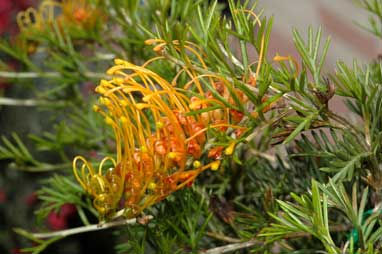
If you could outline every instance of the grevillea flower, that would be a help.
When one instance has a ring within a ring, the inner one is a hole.
[[[44,30],[52,27],[52,23],[59,12],[61,7],[61,3],[54,1],[48,0],[44,0],[37,9],[30,7],[24,11],[19,12],[16,17],[16,19],[20,32],[16,38],[16,42],[19,48],[23,49],[30,54],[35,52],[39,43],[31,38],[35,35],[38,35],[44,31]]]
[[[62,13],[59,18],[59,22],[62,22],[63,24],[71,26],[71,28],[75,28],[79,26],[83,29],[88,30],[96,29],[96,25],[103,20],[104,16],[101,10],[90,4],[88,0],[62,0]]]
[[[149,63],[163,58],[162,56],[157,57],[140,66],[118,59],[114,60],[116,65],[108,70],[107,74],[114,77],[110,80],[102,80],[95,91],[100,94],[99,105],[94,105],[94,110],[103,115],[105,122],[114,129],[116,148],[116,158],[106,157],[101,161],[97,171],[83,156],[77,156],[73,162],[74,174],[81,185],[93,198],[93,204],[102,217],[113,215],[118,208],[123,208],[124,215],[129,217],[137,215],[144,209],[160,201],[173,192],[190,185],[199,174],[206,169],[217,170],[224,155],[232,155],[239,138],[248,129],[243,122],[244,117],[256,117],[247,108],[251,103],[242,91],[225,78],[215,74],[198,74],[187,55],[192,54],[201,64],[202,68],[209,70],[202,57],[203,53],[198,46],[186,41],[182,45],[177,41],[173,41],[172,46],[178,51],[186,50],[186,64],[170,83],[146,67]],[[228,145],[207,146],[209,130],[213,130],[214,136],[224,137],[220,140]],[[150,45],[155,44],[154,51],[161,55],[167,43],[162,40],[154,39],[145,42]],[[185,73],[190,79],[181,89],[176,84],[181,73]],[[198,159],[205,154],[203,161],[208,161],[203,165]],[[256,78],[252,85],[256,86]]]
[[[147,207],[163,199],[173,192],[185,186],[190,185],[198,174],[207,169],[217,170],[220,164],[220,160],[213,160],[204,166],[198,159],[201,155],[206,139],[205,133],[208,128],[203,124],[201,115],[188,116],[190,102],[189,98],[157,74],[149,70],[144,66],[139,66],[117,59],[114,66],[106,73],[115,77],[110,80],[102,80],[95,91],[103,96],[99,98],[100,105],[94,105],[94,110],[104,116],[105,120],[114,130],[116,146],[116,160],[108,156],[102,160],[97,171],[81,156],[76,157],[73,162],[74,174],[81,185],[94,199],[93,204],[102,216],[111,214],[121,205],[126,208],[125,216],[135,216]],[[104,165],[108,162],[112,165],[109,169],[105,170]]]
[[[191,42],[185,41],[180,43],[177,39],[169,43],[161,39],[151,39],[144,41],[148,45],[154,45],[153,50],[161,56],[166,53],[166,47],[170,46],[180,53],[183,57],[184,61],[183,69],[178,73],[177,77],[183,72],[187,74],[190,80],[184,87],[185,90],[192,91],[189,107],[193,114],[199,113],[202,119],[202,123],[210,129],[216,129],[226,134],[224,142],[229,145],[223,146],[218,146],[211,148],[208,152],[208,158],[221,158],[223,154],[228,155],[232,154],[236,145],[248,130],[247,125],[249,120],[258,118],[260,112],[265,113],[273,108],[274,102],[267,104],[268,98],[265,94],[259,100],[263,103],[262,107],[257,109],[252,98],[252,102],[243,91],[255,89],[258,77],[262,66],[265,43],[265,39],[263,35],[260,45],[259,59],[248,66],[248,76],[243,76],[241,84],[230,81],[226,78],[215,73],[209,69],[203,58],[205,54],[199,46]],[[245,10],[237,10],[237,12],[248,12],[255,18],[260,27],[262,22],[254,12]],[[252,73],[251,66],[257,62],[256,73]],[[275,61],[293,60],[294,59],[279,57]],[[198,69],[196,72],[195,62],[197,62]],[[246,89],[241,88],[247,85]],[[233,130],[233,133],[229,131],[229,129]],[[193,60],[188,57],[192,56]]]
[[[101,23],[104,18],[105,17],[101,11],[86,0],[65,0],[61,1],[55,0],[43,0],[37,9],[31,7],[24,11],[19,12],[17,15],[17,23],[20,29],[20,34],[17,41],[21,48],[25,48],[29,53],[33,53],[37,47],[37,43],[34,38],[41,33],[47,30],[55,30],[55,24],[60,30],[65,28],[72,37],[81,36],[83,35],[83,31],[89,32],[97,29],[96,25]]]
[[[18,26],[19,26],[21,33],[28,35],[28,34],[36,32],[40,32],[48,26],[54,20],[61,8],[61,3],[51,0],[45,0],[39,5],[38,9],[31,7],[25,10],[18,13],[16,18]]]
[[[59,25],[66,25],[80,26],[83,28],[92,29],[100,18],[102,18],[101,11],[95,7],[86,0],[65,0],[61,1],[53,0],[44,0],[37,9],[33,8],[29,8],[26,10],[18,13],[17,18],[17,22],[21,31],[36,30],[42,30],[50,26],[55,19]]]
[[[230,127],[241,131],[246,128],[239,126],[234,125],[239,122],[244,118],[243,105],[247,103],[248,99],[240,89],[234,87],[233,84],[223,77],[213,74],[206,74],[198,75],[194,69],[190,59],[188,58],[187,54],[184,54],[187,63],[179,73],[184,72],[190,77],[190,81],[185,85],[184,89],[196,91],[197,95],[195,95],[190,98],[191,102],[189,105],[189,109],[196,111],[205,111],[199,115],[201,115],[203,123],[210,128],[219,128],[223,131]],[[204,61],[202,56],[205,55],[201,48],[193,43],[187,41],[181,46],[195,56],[204,70],[208,72],[208,67]],[[157,44],[153,50],[161,54],[167,44],[163,39],[150,39],[145,42],[148,45]],[[175,40],[171,43],[177,51],[182,52],[179,41]],[[217,109],[209,110],[208,109],[215,107]]]

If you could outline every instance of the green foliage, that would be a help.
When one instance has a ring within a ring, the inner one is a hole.
[[[42,240],[35,237],[30,233],[20,228],[15,228],[14,231],[18,234],[33,242],[35,246],[26,248],[24,248],[20,251],[35,254],[39,254],[43,252],[47,247],[57,241],[61,240],[64,237],[60,236],[53,237],[47,240]]]
[[[358,128],[354,126],[350,125],[352,129],[353,145],[359,151],[364,150],[363,154],[368,156],[368,160],[366,164],[366,168],[372,176],[369,183],[379,190],[381,175],[378,163],[381,159],[380,155],[381,143],[380,139],[381,135],[381,118],[382,108],[381,91],[380,87],[381,81],[380,75],[381,71],[381,63],[377,62],[363,68],[359,67],[356,61],[351,69],[342,63],[338,63],[338,70],[334,79],[338,89],[338,94],[348,99],[347,104],[350,110],[361,117],[363,128]]]
[[[309,27],[308,34],[307,44],[305,44],[301,36],[297,30],[293,31],[295,45],[304,63],[303,66],[307,67],[314,79],[314,83],[310,85],[315,89],[322,90],[327,87],[322,87],[321,82],[321,77],[320,79],[321,72],[328,50],[330,43],[330,38],[326,39],[322,49],[321,55],[319,58],[321,43],[321,38],[322,30],[323,29],[319,28],[314,36],[313,29]]]
[[[328,253],[337,253],[338,249],[336,248],[333,240],[330,235],[328,212],[328,197],[324,195],[320,195],[320,191],[317,182],[313,180],[312,185],[311,196],[306,195],[298,196],[295,194],[291,194],[293,198],[298,204],[295,204],[278,200],[280,207],[285,213],[280,216],[272,215],[272,216],[278,223],[271,226],[273,227],[264,229],[265,232],[260,235],[262,236],[270,237],[269,241],[275,240],[286,235],[300,232],[304,232],[317,238],[321,241]]]
[[[297,64],[288,66],[281,62],[281,69],[274,73],[275,84],[273,86],[284,93],[284,95],[288,100],[290,106],[296,111],[297,115],[288,116],[286,119],[297,126],[291,132],[289,136],[283,142],[288,143],[294,139],[301,132],[317,126],[327,125],[328,107],[328,102],[334,94],[334,88],[330,85],[328,81],[321,77],[321,72],[330,43],[330,38],[326,39],[320,54],[322,36],[321,27],[314,35],[312,27],[308,31],[307,42],[304,42],[301,35],[298,31],[294,30],[293,33],[294,42],[301,58],[303,67],[301,72],[298,76]],[[313,82],[309,82],[309,73],[313,78]],[[290,95],[291,92],[298,92],[294,97]],[[289,62],[295,61],[289,56]]]
[[[63,160],[67,159],[64,150],[71,146],[76,148],[89,149],[97,149],[101,143],[106,141],[104,140],[112,135],[99,128],[99,126],[102,120],[94,111],[90,110],[86,112],[74,108],[72,112],[68,113],[66,118],[53,126],[54,132],[45,132],[39,135],[30,135],[31,140],[34,141],[36,146],[39,151],[55,151],[63,155]]]
[[[377,207],[369,217],[365,220],[364,214],[368,197],[368,188],[365,188],[361,196],[360,202],[357,201],[358,191],[356,183],[353,185],[351,197],[350,198],[343,184],[336,184],[330,180],[328,184],[321,184],[313,179],[311,193],[299,196],[293,193],[292,194],[295,203],[278,200],[279,205],[283,212],[281,215],[270,214],[277,221],[271,227],[265,228],[261,236],[267,237],[267,241],[273,241],[286,236],[292,237],[293,234],[304,233],[311,235],[321,241],[328,253],[377,253],[380,248],[380,243],[382,235],[382,230],[381,225],[376,226],[380,215],[380,207]],[[336,247],[330,233],[334,228],[329,226],[335,224],[329,220],[329,211],[333,209],[340,211],[345,218],[351,223],[354,233],[345,245],[342,250]],[[355,241],[354,235],[357,236]]]
[[[147,226],[136,226],[120,230],[117,234],[122,240],[128,238],[127,242],[117,245],[116,248],[118,253],[149,253],[153,251],[158,251],[158,253],[176,253],[195,252],[206,242],[206,232],[209,226],[208,225],[212,217],[212,213],[208,209],[208,204],[204,197],[192,190],[183,190],[164,201],[157,208],[151,211],[155,214],[155,219],[149,222]]]
[[[89,211],[93,216],[97,216],[96,210],[92,207],[91,200],[87,198],[85,201],[82,197],[84,192],[80,185],[74,182],[73,178],[63,176],[55,175],[50,178],[45,180],[44,186],[37,192],[38,198],[42,201],[41,206],[36,212],[37,217],[40,221],[47,216],[52,210],[58,211],[62,205],[67,204],[73,204],[76,208],[79,215],[82,221],[85,225],[89,225],[89,221],[84,211]]]
[[[10,140],[3,136],[2,135],[2,140],[3,146],[0,146],[0,159],[11,159],[15,161],[15,163],[23,165],[28,164],[37,165],[38,163],[33,157],[16,133],[12,133],[12,136],[16,144],[13,144]]]
[[[359,176],[362,171],[364,162],[367,160],[370,154],[367,150],[365,151],[362,146],[360,146],[356,138],[351,133],[345,132],[343,133],[342,137],[339,137],[335,130],[330,129],[330,135],[327,135],[324,131],[320,130],[319,132],[311,132],[313,139],[310,139],[306,136],[304,134],[300,140],[296,141],[298,149],[303,152],[297,153],[293,156],[306,156],[318,159],[320,160],[319,165],[321,166],[320,170],[330,173],[336,173],[333,177],[333,181],[342,181],[346,180],[349,181],[355,177]],[[333,139],[333,142],[329,141]]]
[[[375,35],[381,38],[382,38],[382,3],[378,0],[354,0],[360,7],[364,9],[370,13],[369,20],[369,27],[361,25],[363,28],[369,31]]]

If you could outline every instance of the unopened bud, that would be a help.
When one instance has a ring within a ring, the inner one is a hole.
[[[236,143],[237,142],[232,142],[225,150],[225,154],[227,155],[231,155],[233,154]]]
[[[199,168],[201,166],[201,162],[197,160],[196,159],[193,163],[193,167],[195,168]]]
[[[154,190],[156,189],[157,185],[156,183],[152,182],[150,182],[147,187],[148,189],[153,191]]]
[[[211,170],[215,171],[219,169],[221,162],[222,161],[215,161],[211,163],[211,168],[210,166]]]
[[[127,123],[128,121],[129,120],[125,117],[124,116],[120,117],[121,124],[122,123]]]
[[[106,116],[105,121],[107,124],[112,125],[113,123],[113,122],[112,118],[108,117],[107,118]]]
[[[100,110],[99,106],[97,105],[93,105],[93,109],[95,112],[99,112]]]
[[[118,65],[125,65],[127,62],[121,59],[116,58],[114,61],[115,64]]]

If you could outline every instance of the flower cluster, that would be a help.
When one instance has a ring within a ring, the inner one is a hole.
[[[102,80],[95,91],[103,96],[99,99],[100,105],[94,105],[94,110],[103,115],[107,124],[114,129],[117,153],[116,161],[108,156],[101,162],[97,171],[81,156],[76,157],[73,163],[75,176],[86,191],[94,197],[94,205],[101,215],[111,214],[123,202],[122,206],[126,208],[126,216],[134,216],[147,207],[163,199],[173,192],[185,186],[190,185],[198,174],[207,169],[218,170],[221,160],[214,160],[204,166],[199,160],[207,138],[205,133],[208,129],[204,123],[201,115],[189,116],[191,101],[187,96],[164,79],[144,66],[137,66],[122,60],[115,60],[116,65],[106,73],[115,77],[110,80]],[[107,161],[111,161],[112,167],[107,170],[102,169]]]
[[[17,20],[18,25],[21,31],[28,31],[35,30],[40,31],[50,26],[56,20],[59,25],[72,26],[79,26],[90,29],[94,28],[97,18],[100,18],[100,11],[90,4],[85,0],[73,1],[75,0],[65,0],[61,1],[51,0],[44,0],[37,9],[31,7],[24,11],[18,13]]]
[[[119,208],[123,208],[126,216],[135,216],[148,207],[160,201],[173,192],[192,184],[195,178],[206,169],[217,170],[220,166],[222,158],[232,154],[238,141],[247,130],[246,119],[258,117],[256,112],[250,112],[253,105],[244,93],[223,77],[211,74],[197,74],[192,65],[186,66],[177,74],[171,83],[146,67],[151,63],[164,57],[158,56],[140,66],[119,59],[115,59],[115,65],[106,72],[112,79],[102,80],[95,91],[101,95],[98,105],[94,105],[94,110],[102,115],[106,123],[114,129],[117,159],[107,157],[102,160],[97,171],[83,156],[77,156],[73,162],[74,174],[81,185],[93,198],[94,206],[102,216],[112,215]],[[182,46],[195,57],[206,70],[208,69],[200,54],[201,50],[188,41]],[[167,44],[162,40],[149,40],[145,43],[149,45],[156,44],[154,49],[160,56]],[[190,79],[180,89],[176,81],[183,72]],[[209,140],[219,141],[218,137],[222,138],[221,143],[227,144],[214,146]],[[173,41],[172,45],[177,51],[181,50],[178,41]],[[255,86],[257,78],[253,77],[247,85]],[[268,111],[269,106],[262,110]]]
[[[90,4],[88,0],[63,0],[61,5],[62,7],[62,15],[57,19],[64,24],[69,25],[73,28],[75,28],[78,26],[88,31],[95,29],[99,21],[103,20],[104,16],[100,9],[96,8]]]
[[[52,22],[56,15],[57,10],[61,7],[61,3],[53,1],[43,1],[40,5],[38,9],[31,7],[25,10],[18,13],[16,19],[21,32],[24,33],[29,33],[33,31],[40,31],[44,29],[47,23]]]
[[[94,6],[85,0],[64,0],[60,1],[56,0],[44,0],[37,9],[32,7],[18,13],[16,18],[21,33],[18,39],[19,46],[26,48],[29,53],[33,53],[37,45],[37,43],[34,38],[47,30],[57,31],[57,29],[62,30],[64,27],[68,33],[75,37],[84,35],[83,31],[87,32],[99,29],[98,25],[101,23],[104,17],[103,13],[95,6]]]

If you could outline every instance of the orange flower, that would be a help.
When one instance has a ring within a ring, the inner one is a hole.
[[[34,33],[38,33],[46,29],[52,29],[53,22],[57,22],[58,26],[70,26],[70,28],[76,28],[80,27],[84,29],[94,29],[98,21],[104,17],[99,9],[95,7],[86,0],[65,0],[61,1],[55,0],[43,0],[38,9],[36,9],[31,7],[24,11],[17,13],[17,23],[22,33],[27,36]]]
[[[116,65],[108,70],[107,74],[114,76],[111,80],[102,80],[95,91],[103,96],[99,99],[100,105],[94,105],[94,110],[103,115],[106,123],[110,125],[114,130],[116,145],[116,160],[106,157],[100,164],[97,173],[84,158],[79,156],[74,159],[73,166],[75,175],[81,185],[94,199],[94,206],[99,212],[101,216],[107,216],[112,214],[119,208],[121,200],[124,200],[125,215],[130,217],[138,214],[147,207],[161,200],[182,187],[190,185],[198,174],[209,168],[214,170],[218,169],[220,162],[213,161],[205,166],[195,159],[200,158],[202,149],[206,140],[206,128],[201,122],[201,116],[188,116],[190,102],[187,96],[181,93],[160,76],[144,67],[135,65],[122,60],[115,60]],[[112,162],[110,169],[104,171],[103,166],[108,161]]]
[[[18,13],[16,17],[16,20],[20,30],[20,34],[16,37],[16,43],[19,48],[25,50],[29,55],[35,52],[38,46],[38,42],[31,39],[34,36],[38,35],[46,29],[50,29],[53,22],[57,14],[61,8],[61,3],[54,1],[48,0],[44,0],[37,9],[31,7],[25,10]]]
[[[86,0],[65,0],[61,1],[55,0],[43,0],[37,9],[31,7],[24,11],[18,12],[16,20],[21,32],[17,38],[16,41],[19,47],[30,53],[34,53],[36,51],[38,44],[35,38],[40,35],[40,33],[50,30],[54,30],[55,22],[61,30],[64,27],[69,27],[69,33],[74,37],[79,34],[81,37],[81,29],[85,29],[88,31],[92,29],[96,29],[96,25],[100,23],[104,16],[102,12],[92,5]],[[76,31],[72,32],[74,28]]]
[[[37,9],[31,7],[24,11],[19,12],[17,15],[16,20],[21,32],[25,34],[29,34],[35,32],[40,32],[46,28],[47,24],[51,24],[51,23],[55,18],[62,6],[61,3],[51,0],[44,0],[39,6],[39,8]]]
[[[82,28],[87,30],[90,29],[94,29],[98,22],[98,21],[102,20],[104,16],[101,10],[90,4],[88,0],[62,0],[62,13],[59,18],[61,22],[65,24],[69,24],[73,28],[80,26]]]

